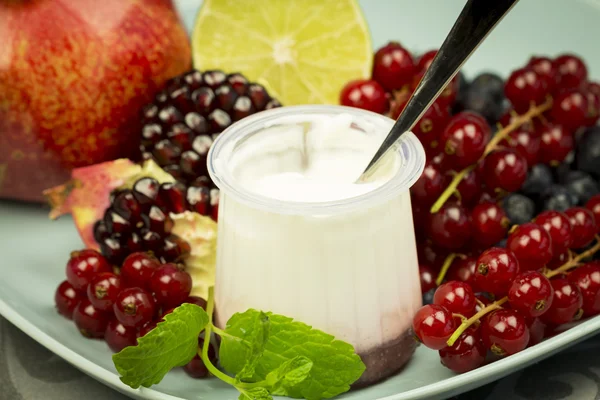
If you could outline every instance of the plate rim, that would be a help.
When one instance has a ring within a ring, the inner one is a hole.
[[[472,386],[473,382],[477,382],[474,387],[480,387],[491,381],[495,381],[494,376],[500,374],[499,379],[509,374],[522,369],[529,363],[540,361],[549,357],[561,349],[570,347],[600,331],[600,315],[588,319],[546,340],[509,357],[493,362],[470,372],[456,375],[434,383],[384,397],[380,397],[373,400],[399,400],[418,399],[438,396],[447,392],[454,392],[462,386]],[[152,400],[186,400],[182,398],[149,388],[133,389],[121,382],[118,375],[102,367],[61,343],[44,332],[32,322],[27,319],[10,306],[0,296],[0,314],[10,322],[34,340],[92,378],[118,391],[131,397]]]

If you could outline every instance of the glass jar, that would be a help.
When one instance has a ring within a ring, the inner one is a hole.
[[[357,384],[362,385],[373,383],[398,371],[414,353],[415,343],[411,331],[412,315],[422,304],[409,189],[423,171],[425,160],[424,148],[412,133],[405,134],[396,150],[395,159],[397,166],[389,180],[373,190],[357,196],[331,201],[282,201],[252,192],[240,184],[240,177],[257,171],[281,166],[279,157],[296,157],[302,141],[299,129],[316,118],[340,115],[349,116],[354,134],[375,137],[377,146],[392,128],[394,121],[381,115],[358,109],[339,106],[312,105],[285,107],[258,113],[232,125],[217,138],[208,156],[209,173],[220,190],[216,279],[216,324],[222,327],[233,314],[252,308],[272,312],[294,318],[352,344],[368,368]],[[344,149],[356,149],[361,140],[344,140],[341,136],[327,145]]]

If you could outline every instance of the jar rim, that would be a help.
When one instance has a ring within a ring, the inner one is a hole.
[[[394,120],[380,114],[352,107],[332,105],[299,105],[276,108],[259,112],[234,123],[218,136],[209,150],[207,163],[209,175],[217,187],[226,195],[251,207],[279,213],[307,215],[340,213],[371,206],[387,201],[410,188],[420,176],[424,169],[426,157],[422,144],[412,132],[405,133],[396,147],[401,163],[393,177],[385,183],[371,191],[354,197],[318,202],[300,202],[279,200],[252,192],[235,183],[236,179],[226,165],[218,159],[230,156],[238,143],[249,135],[276,122],[285,117],[300,116],[304,115],[309,119],[311,115],[330,115],[349,114],[357,120],[365,120],[375,124],[382,129],[382,141],[394,124]]]

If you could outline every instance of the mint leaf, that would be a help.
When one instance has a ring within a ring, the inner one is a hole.
[[[270,393],[273,395],[288,396],[290,389],[304,381],[308,376],[313,366],[313,362],[305,357],[299,356],[282,363],[277,370],[272,371],[267,375],[265,380],[270,389]]]
[[[299,356],[309,359],[313,365],[306,379],[295,385],[286,389],[290,397],[314,400],[334,397],[349,390],[351,385],[361,376],[366,367],[351,345],[336,339],[330,335],[284,316],[267,313],[270,321],[269,336],[263,354],[256,364],[253,379],[254,383],[265,379],[269,373],[278,369],[282,364]],[[227,372],[235,375],[242,371],[251,355],[251,350],[246,338],[253,337],[254,322],[259,311],[251,309],[245,312],[233,315],[228,322],[222,339],[228,336],[230,340],[222,340],[220,348],[220,363]]]
[[[263,311],[252,315],[247,324],[251,327],[247,335],[244,336],[244,342],[243,343],[249,347],[249,356],[246,360],[245,364],[241,371],[235,376],[239,381],[246,380],[251,380],[255,373],[255,368],[257,363],[264,351],[269,335],[270,322],[268,317]],[[233,340],[239,340],[226,337],[222,337],[222,341]]]
[[[272,396],[269,393],[264,387],[256,387],[258,388],[246,389],[239,389],[241,393],[238,400],[273,400]]]
[[[158,324],[157,327],[144,336],[138,339],[138,345],[127,347],[120,352],[113,355],[113,362],[121,377],[122,382],[135,389],[141,386],[148,387],[161,381],[170,369],[185,365],[195,356],[198,350],[198,337],[209,321],[208,314],[199,306],[186,303],[176,308],[170,313],[165,316],[165,321]]]

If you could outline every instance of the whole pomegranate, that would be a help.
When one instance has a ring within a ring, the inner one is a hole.
[[[170,0],[4,0],[0,4],[0,150],[0,197],[43,202],[42,190],[67,180],[71,169],[117,158],[135,156],[139,142],[140,108],[149,101],[166,80],[191,68],[190,42]]]

